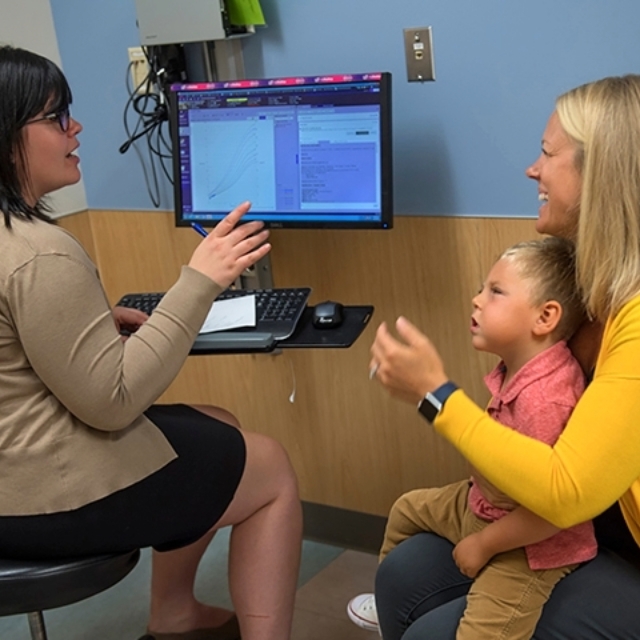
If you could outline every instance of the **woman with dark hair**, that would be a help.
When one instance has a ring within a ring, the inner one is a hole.
[[[40,113],[47,109],[46,120],[57,122],[61,129],[66,130],[69,125],[69,106],[72,100],[70,88],[60,70],[49,60],[26,51],[9,47],[1,47],[3,63],[0,67],[0,85],[3,89],[0,99],[2,106],[0,113],[0,205],[6,226],[10,227],[13,216],[23,219],[35,219],[50,220],[46,214],[47,207],[39,198],[33,199],[23,192],[26,185],[22,184],[29,174],[20,176],[19,171],[25,172],[27,161],[23,131],[25,124],[33,122]],[[71,178],[76,183],[79,179],[79,174],[75,179]]]
[[[26,50],[0,46],[0,207],[5,222],[0,227],[0,556],[7,558],[54,558],[126,551],[141,547],[153,547],[149,635],[157,640],[228,640],[236,638],[282,640],[290,635],[301,539],[301,512],[294,472],[281,445],[264,436],[239,430],[235,417],[220,408],[152,405],[177,375],[214,299],[247,268],[269,252],[268,234],[258,222],[236,225],[250,204],[239,205],[202,241],[152,316],[123,308],[110,309],[94,265],[75,239],[48,219],[45,195],[80,179],[77,136],[83,128],[70,114],[71,92],[61,71],[50,61]],[[237,614],[205,605],[195,599],[193,584],[200,559],[217,528],[232,525],[229,565],[230,590]],[[119,327],[135,330],[125,342],[121,339]]]

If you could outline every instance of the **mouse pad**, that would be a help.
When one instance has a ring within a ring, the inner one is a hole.
[[[313,307],[306,307],[293,335],[286,339],[277,343],[277,347],[288,348],[338,348],[351,346],[359,336],[367,325],[374,311],[374,307],[370,305],[364,306],[344,306],[343,310],[344,316],[343,322],[336,328],[315,328],[312,323]]]

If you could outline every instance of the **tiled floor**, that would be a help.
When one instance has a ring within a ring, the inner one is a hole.
[[[374,575],[377,565],[377,556],[348,550],[343,552],[327,566],[298,590],[294,620],[292,640],[374,640],[379,638],[378,634],[358,628],[347,617],[346,606],[350,598],[360,593],[372,591]]]
[[[377,562],[376,556],[313,542],[305,541],[303,546],[302,561],[294,619],[293,640],[376,640],[377,634],[360,629],[349,621],[346,614],[346,604],[352,596],[371,589]],[[45,613],[49,640],[137,640],[144,632],[147,612],[150,559],[149,552],[143,552],[140,562],[131,574],[109,590],[82,602]],[[216,538],[205,555],[198,578],[197,593],[203,600],[217,605],[232,608],[226,584],[226,569],[228,538],[228,530],[217,533]],[[0,617],[0,640],[30,640],[26,616]]]

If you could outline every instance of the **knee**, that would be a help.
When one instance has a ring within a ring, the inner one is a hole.
[[[446,540],[434,534],[422,532],[409,537],[393,548],[382,561],[378,567],[375,579],[377,592],[379,586],[386,594],[392,594],[398,590],[398,585],[412,583],[413,577],[419,582],[432,573],[441,575],[442,571],[447,571],[452,567],[456,576],[460,576],[455,566],[452,556],[453,545]],[[472,581],[463,577],[466,584]]]
[[[412,509],[415,504],[417,499],[417,495],[422,490],[413,490],[402,495],[395,501],[390,510],[388,520],[391,523],[402,520],[403,522],[406,518],[406,515],[409,510]]]
[[[238,429],[242,429],[239,419],[232,413],[226,409],[218,408],[219,414],[218,418],[219,420],[228,424]]]
[[[192,404],[191,407],[196,410],[206,415],[236,428],[241,429],[241,425],[237,417],[229,411],[220,407],[208,405]]]
[[[265,477],[265,482],[274,484],[278,494],[289,494],[293,497],[298,498],[298,483],[296,475],[286,450],[279,442],[272,438],[264,435],[251,432],[243,432],[247,450],[247,457],[246,466],[257,470]]]
[[[397,588],[398,580],[402,581],[402,575],[405,570],[403,559],[403,553],[402,544],[390,550],[381,561],[377,569],[375,577],[375,591],[378,598],[381,594],[383,598],[392,592]]]
[[[392,507],[392,510],[396,510],[401,511],[406,510],[407,507],[411,505],[412,506],[418,503],[421,499],[425,492],[425,489],[414,489],[416,490],[409,491],[401,495],[395,502]]]

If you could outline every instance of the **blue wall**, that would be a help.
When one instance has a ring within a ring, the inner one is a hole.
[[[395,207],[397,214],[427,214],[505,216],[536,216],[537,191],[524,177],[524,168],[537,157],[542,133],[556,95],[573,86],[606,75],[640,72],[640,3],[636,0],[537,0],[533,3],[510,0],[311,0],[261,0],[269,26],[244,42],[245,64],[248,77],[315,74],[383,70],[393,73]],[[126,137],[121,120],[126,99],[125,82],[128,46],[138,46],[134,0],[91,2],[84,0],[51,0],[63,65],[74,90],[74,113],[85,126],[80,151],[89,207],[111,209],[151,209],[138,160],[132,151],[123,156],[117,150]],[[436,81],[422,84],[406,82],[402,29],[430,25],[433,29]],[[163,208],[172,208],[169,184],[163,181]]]

